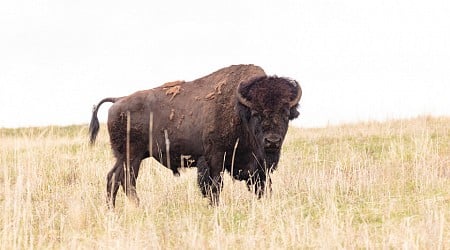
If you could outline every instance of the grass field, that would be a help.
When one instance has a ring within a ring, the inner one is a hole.
[[[258,201],[246,188],[243,182],[233,182],[227,174],[219,207],[210,207],[196,186],[196,169],[187,169],[177,178],[170,171],[152,160],[144,160],[137,186],[142,205],[135,209],[120,190],[115,211],[107,211],[105,203],[106,175],[114,162],[109,146],[105,127],[102,127],[95,148],[88,145],[87,126],[10,129],[0,129],[0,207],[0,249],[61,249],[240,249],[357,248],[450,249],[450,118],[420,117],[416,119],[366,123],[311,129],[290,128],[284,145],[278,170],[273,175],[273,194]]]

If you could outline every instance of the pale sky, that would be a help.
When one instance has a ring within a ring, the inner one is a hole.
[[[257,0],[205,1],[117,1],[69,0],[23,1],[0,2],[0,127],[87,124],[90,120],[92,106],[104,97],[128,95],[138,90],[153,88],[166,82],[177,80],[193,80],[232,64],[255,64],[264,68],[267,73],[294,78],[301,84],[303,91],[299,117],[293,124],[304,127],[316,127],[339,123],[414,117],[420,115],[450,115],[450,0],[384,0],[371,1],[359,0],[287,0],[265,1]],[[99,112],[100,122],[106,122],[107,104]]]

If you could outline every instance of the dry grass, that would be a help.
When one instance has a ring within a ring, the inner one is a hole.
[[[450,249],[450,118],[421,117],[416,119],[351,125],[316,129],[290,129],[284,147],[279,169],[273,176],[273,195],[257,201],[242,183],[233,181],[226,175],[220,207],[212,208],[201,196],[196,184],[196,169],[188,169],[178,178],[172,176],[171,171],[150,160],[144,161],[138,183],[138,193],[141,199],[141,208],[132,208],[120,190],[116,212],[107,211],[105,204],[105,175],[114,162],[107,142],[106,128],[102,128],[97,145],[89,148],[86,127],[16,129],[0,129],[0,170],[1,249],[37,248],[138,249],[245,249],[252,248],[275,249],[320,248],[369,248]]]

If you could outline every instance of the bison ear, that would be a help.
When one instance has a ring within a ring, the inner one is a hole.
[[[292,120],[298,117],[300,113],[299,112],[297,109],[297,107],[298,105],[295,106],[290,108],[289,120]]]

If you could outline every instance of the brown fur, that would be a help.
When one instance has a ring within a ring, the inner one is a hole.
[[[93,112],[91,123],[91,141],[93,142],[98,131],[97,111],[101,103],[108,101],[115,102],[109,111],[108,124],[111,146],[117,159],[116,164],[108,174],[107,185],[108,203],[113,206],[118,187],[121,184],[129,198],[138,202],[135,186],[141,160],[151,156],[178,175],[178,169],[182,166],[192,165],[198,168],[198,181],[202,193],[209,196],[213,204],[217,203],[220,190],[222,186],[221,175],[226,168],[235,179],[246,180],[250,188],[254,188],[258,196],[263,195],[266,183],[269,190],[271,181],[268,175],[277,166],[281,144],[287,130],[288,121],[298,116],[297,105],[290,108],[289,104],[301,90],[294,80],[276,77],[267,77],[261,68],[253,65],[234,65],[217,71],[209,75],[190,82],[184,82],[180,85],[163,86],[148,90],[140,91],[122,98],[102,100]],[[122,169],[126,161],[127,113],[129,111],[131,124],[130,137],[130,179],[128,183]],[[254,104],[251,108],[239,103],[236,95],[238,91]],[[149,135],[150,112],[153,114],[152,134]],[[170,144],[166,145],[165,130]],[[149,151],[150,137],[152,141],[152,149]],[[177,91],[168,91],[178,86]],[[190,155],[189,161],[185,156]],[[170,146],[169,152],[165,149]],[[171,161],[169,166],[167,158]]]

